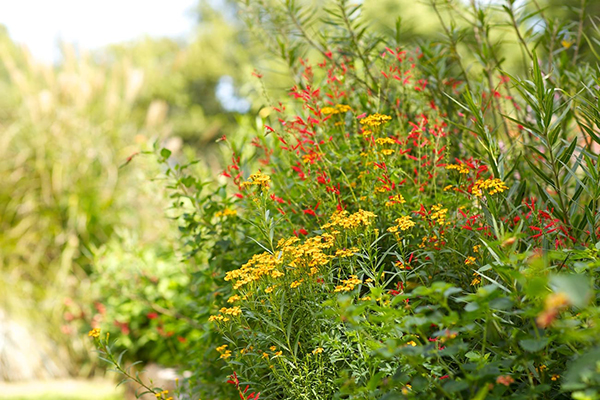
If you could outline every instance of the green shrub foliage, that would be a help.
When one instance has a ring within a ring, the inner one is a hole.
[[[599,32],[583,10],[580,20],[563,23],[534,1],[497,3],[431,1],[431,16],[437,17],[441,38],[417,43],[404,41],[401,19],[389,32],[373,33],[361,5],[339,0],[316,6],[292,1],[274,2],[259,0],[240,4],[244,16],[270,52],[279,56],[295,81],[286,98],[273,98],[265,91],[265,104],[255,121],[240,120],[240,133],[220,139],[228,158],[220,177],[210,182],[191,174],[192,165],[174,164],[169,150],[156,151],[166,170],[184,247],[197,267],[188,286],[202,289],[191,294],[182,287],[177,296],[187,299],[203,334],[202,342],[189,343],[189,391],[210,397],[229,398],[228,388],[246,399],[391,399],[600,398],[600,343],[598,298],[600,169],[598,165],[600,111],[597,61]],[[97,340],[104,352],[111,351],[99,336]],[[259,84],[265,79],[259,69],[254,73]],[[228,383],[214,371],[221,366]]]

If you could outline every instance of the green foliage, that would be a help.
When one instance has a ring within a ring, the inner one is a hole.
[[[321,8],[290,1],[282,3],[245,2],[246,16],[271,51],[282,58],[296,80],[291,101],[274,103],[261,116],[253,145],[258,151],[248,152],[246,136],[226,138],[233,162],[224,169],[234,186],[212,189],[175,169],[179,204],[185,237],[202,238],[196,249],[208,252],[206,268],[232,285],[215,279],[214,293],[226,293],[229,303],[212,316],[224,339],[211,345],[237,374],[230,382],[237,387],[248,384],[264,398],[538,398],[595,398],[598,389],[594,377],[598,332],[597,283],[598,183],[597,156],[592,149],[598,129],[595,98],[588,96],[598,73],[590,65],[565,63],[564,53],[580,50],[556,42],[563,33],[535,30],[521,31],[532,19],[548,18],[535,4],[487,6],[474,3],[469,7],[446,2],[431,2],[445,36],[439,43],[422,43],[417,49],[404,45],[396,35],[372,34],[360,8],[343,1],[330,2]],[[504,55],[516,47],[497,38],[509,31],[523,55],[516,63],[507,63]],[[226,232],[214,209],[236,209]],[[219,256],[218,240],[236,243],[226,261]],[[360,217],[365,209],[378,216],[360,228],[350,222]],[[516,65],[528,65],[525,75]]]
[[[141,358],[173,363],[192,373],[184,388],[195,396],[214,398],[271,399],[393,399],[600,398],[598,280],[600,264],[599,178],[600,114],[597,47],[600,30],[584,21],[586,2],[582,1],[577,20],[564,21],[535,1],[486,4],[431,0],[429,7],[441,34],[430,40],[405,40],[402,20],[391,31],[372,26],[367,8],[342,0],[316,2],[259,0],[239,2],[239,10],[270,54],[276,55],[294,83],[286,98],[271,88],[270,74],[255,73],[265,98],[255,118],[238,117],[236,131],[219,139],[225,156],[216,178],[180,154],[157,144],[153,151],[160,164],[171,206],[167,214],[179,224],[179,243],[169,235],[152,249],[125,234],[104,240],[107,245],[96,249],[95,295],[109,306],[98,319],[132,333],[116,343]],[[171,116],[182,133],[201,119],[192,106],[204,93],[214,93],[214,79],[198,88],[195,75],[184,68],[147,95],[146,106],[156,97],[175,109]],[[107,338],[94,338],[102,356],[127,378],[142,382],[128,370]],[[222,110],[214,103],[205,110],[216,113]],[[180,252],[185,254],[186,264],[177,264]],[[167,43],[165,53],[171,57],[174,47]]]

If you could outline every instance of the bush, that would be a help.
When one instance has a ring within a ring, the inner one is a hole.
[[[296,80],[288,101],[274,102],[261,111],[256,136],[222,138],[232,158],[222,174],[230,184],[212,184],[189,175],[185,164],[167,168],[184,244],[199,267],[192,280],[205,291],[191,297],[203,324],[208,317],[216,329],[206,327],[205,342],[191,345],[190,391],[228,399],[213,368],[226,364],[232,374],[228,383],[243,398],[367,399],[384,398],[600,398],[597,287],[600,245],[598,216],[599,182],[598,156],[600,113],[597,70],[583,59],[594,58],[598,30],[583,31],[583,22],[558,25],[533,3],[518,8],[512,1],[502,7],[431,2],[446,37],[439,43],[403,44],[400,21],[393,35],[371,36],[359,7],[340,0],[323,9],[302,7],[290,1],[281,6],[262,1],[246,3],[245,15],[261,28],[262,40],[285,59]],[[533,18],[547,28],[522,31]],[[514,37],[516,45],[497,39],[501,33]],[[158,157],[168,166],[170,153],[163,150]],[[111,353],[105,340],[96,339],[104,352]],[[591,47],[588,54],[580,50],[585,39]]]

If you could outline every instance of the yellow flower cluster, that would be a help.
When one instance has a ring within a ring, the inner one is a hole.
[[[443,191],[449,191],[453,189],[456,191],[460,190],[459,189],[454,187],[453,185],[448,185],[443,188]]]
[[[228,315],[237,316],[238,316],[241,314],[241,310],[239,306],[233,306],[235,307],[227,308],[224,307],[220,309],[220,313]]]
[[[226,322],[230,320],[229,318],[224,316],[220,314],[216,315],[211,315],[208,319],[208,321],[213,322],[217,321],[222,322]]]
[[[471,283],[471,286],[473,286],[477,285],[481,283],[481,278],[477,272],[475,272],[472,274],[476,277],[474,278],[473,279]]]
[[[216,350],[221,354],[220,357],[220,358],[224,359],[228,358],[232,355],[231,350],[227,349],[228,345],[226,344],[223,345],[216,348]]]
[[[441,208],[444,207],[440,204],[436,204],[438,205],[433,205],[431,208],[431,212],[430,217],[432,220],[436,222],[440,225],[444,225],[446,222],[446,217],[448,210],[447,208]]]
[[[243,188],[247,188],[253,186],[259,186],[263,190],[268,189],[270,180],[270,176],[266,175],[259,171],[259,172],[250,175],[247,181],[242,183],[241,186]]]
[[[463,164],[448,164],[450,165],[446,165],[445,168],[447,170],[456,170],[461,174],[467,174],[469,173],[469,169]]]
[[[472,194],[477,197],[483,196],[483,190],[487,191],[489,195],[494,195],[494,194],[503,192],[509,189],[506,185],[502,180],[496,178],[492,179],[493,178],[489,178],[485,180],[480,179],[475,183],[472,188]]]
[[[397,225],[391,227],[387,229],[388,232],[395,233],[399,231],[405,231],[415,226],[415,224],[412,220],[410,216],[402,216],[404,217],[397,218],[395,221]]]
[[[467,257],[465,261],[465,265],[470,265],[475,264],[476,260],[476,258],[471,256],[470,256],[468,257]]]
[[[266,288],[265,289],[265,293],[269,294],[272,293],[276,286],[270,286]]]
[[[290,288],[296,288],[298,287],[303,283],[304,279],[301,279],[297,281],[293,281],[290,285]]]
[[[166,397],[168,395],[169,391],[168,390],[164,390],[162,391],[154,394],[157,399],[162,399],[164,398],[166,400],[173,400],[173,398],[172,396]]]
[[[219,310],[221,314],[215,315],[211,315],[208,320],[212,322],[217,321],[226,322],[230,320],[229,317],[224,316],[226,315],[233,316],[237,316],[241,315],[242,312],[240,307],[238,306],[233,306],[235,307],[227,308],[224,307]]]
[[[392,145],[396,143],[394,140],[388,137],[384,137],[386,138],[378,138],[375,140],[378,145]]]
[[[277,267],[282,264],[283,260],[282,258],[267,252],[264,252],[253,256],[250,260],[239,269],[227,272],[225,277],[225,281],[236,280],[232,288],[236,290],[245,285],[258,280],[263,276],[268,275],[275,279],[283,275],[283,273],[277,270]]]
[[[357,253],[359,249],[355,247],[351,247],[353,248],[345,249],[340,249],[336,251],[335,256],[342,258],[350,257],[356,253]]]
[[[100,328],[94,328],[88,332],[88,337],[97,338],[99,338],[101,332]]]
[[[377,113],[370,115],[360,120],[360,123],[371,127],[378,127],[383,124],[388,122],[392,119],[390,116],[384,115]]]
[[[320,347],[317,348],[312,351],[313,356],[314,355],[323,353],[324,349]]]
[[[402,270],[406,269],[408,267],[401,261],[396,261],[395,264],[396,267]]]
[[[395,195],[390,197],[388,201],[384,204],[388,207],[390,207],[397,204],[402,204],[406,203],[405,199],[404,198],[401,194],[397,194]]]
[[[240,300],[242,298],[238,295],[233,295],[226,301],[229,303],[233,303]]]
[[[326,115],[332,115],[344,113],[351,111],[351,107],[347,105],[342,104],[338,104],[334,107],[323,107],[321,110],[322,113]]]
[[[349,279],[343,280],[342,281],[343,285],[339,285],[335,288],[334,292],[347,292],[352,291],[355,287],[355,286],[360,284],[363,282],[355,275],[351,275]]]
[[[288,263],[289,266],[293,268],[308,268],[311,270],[310,275],[314,275],[318,270],[318,268],[327,264],[328,264],[332,256],[326,254],[322,251],[333,247],[335,240],[335,236],[328,233],[308,239],[303,243],[295,246],[282,246],[280,249],[285,259],[292,259]]]
[[[232,210],[228,208],[227,208],[222,211],[220,211],[216,213],[215,214],[216,217],[222,217],[233,216],[237,215],[237,211],[236,210]]]
[[[279,268],[285,264],[293,268],[306,268],[310,270],[309,276],[317,273],[319,268],[329,263],[332,257],[324,253],[324,250],[333,247],[335,240],[336,231],[307,239],[304,243],[296,244],[300,240],[296,237],[279,240],[277,247],[278,251],[275,255],[268,252],[255,255],[245,264],[239,269],[227,272],[225,278],[226,281],[235,281],[232,288],[236,290],[251,283],[259,280],[263,277],[268,277],[276,279],[285,275]],[[273,291],[273,287],[270,287],[265,290],[269,294]],[[291,284],[298,287],[301,281]]]
[[[322,226],[322,229],[328,229],[334,227],[340,227],[344,229],[349,230],[357,228],[361,226],[367,227],[371,225],[373,220],[377,216],[374,213],[360,209],[357,213],[349,214],[348,211],[339,211],[333,214],[330,219],[330,222]]]

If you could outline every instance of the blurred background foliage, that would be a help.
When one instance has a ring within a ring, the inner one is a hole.
[[[93,374],[95,363],[89,359],[89,345],[84,336],[92,323],[109,323],[121,332],[133,358],[177,364],[179,342],[198,339],[189,316],[172,314],[192,301],[175,295],[198,269],[196,262],[181,263],[177,229],[168,219],[168,196],[162,182],[153,180],[161,171],[154,158],[134,155],[152,148],[156,142],[172,150],[175,161],[199,157],[203,162],[194,166],[200,175],[217,177],[220,152],[213,143],[223,135],[233,136],[240,143],[248,143],[260,120],[268,115],[270,98],[282,99],[293,82],[285,57],[321,57],[312,50],[294,46],[294,30],[270,32],[288,42],[288,54],[278,54],[282,47],[259,34],[255,28],[269,31],[268,21],[248,20],[244,11],[254,3],[283,3],[275,0],[225,1],[198,1],[196,31],[185,43],[166,38],[146,38],[87,53],[64,43],[62,59],[54,65],[43,65],[10,39],[5,28],[0,28],[0,260],[0,325],[14,324],[24,329],[36,345],[35,351],[3,331],[6,345],[0,348],[0,380],[16,380],[40,377]],[[399,31],[398,44],[437,42],[442,46],[450,46],[440,34],[440,24],[455,30],[457,37],[465,37],[471,27],[464,21],[447,20],[446,7],[463,8],[462,1],[415,2],[411,0],[365,0],[365,10],[375,34]],[[521,23],[533,31],[537,25],[553,20],[555,31],[578,32],[577,27],[560,25],[560,21],[576,21],[582,12],[600,16],[600,3],[590,0],[538,0],[542,11]],[[190,327],[190,336],[164,341],[171,331],[182,332],[180,322]],[[317,15],[328,2],[302,1],[313,5]],[[146,331],[148,335],[127,341],[132,330]],[[469,69],[477,66],[477,55],[471,53]],[[585,39],[581,57],[592,50]],[[508,35],[497,40],[510,42],[518,39]],[[173,317],[162,322],[154,313]],[[468,41],[460,50],[469,55]],[[145,284],[145,294],[134,291]],[[576,39],[564,34],[566,43]],[[439,16],[431,4],[439,4]],[[167,346],[156,347],[159,340]]]

